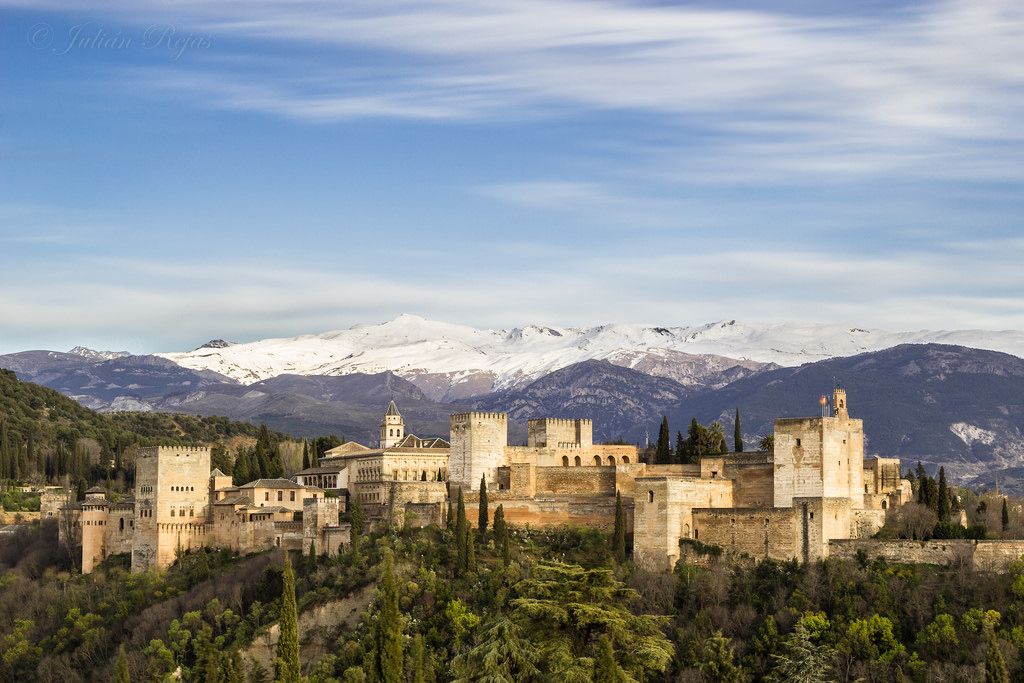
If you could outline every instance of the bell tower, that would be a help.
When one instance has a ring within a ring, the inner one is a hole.
[[[398,410],[394,400],[391,400],[380,425],[380,448],[391,448],[397,446],[405,436],[404,431],[404,421]]]

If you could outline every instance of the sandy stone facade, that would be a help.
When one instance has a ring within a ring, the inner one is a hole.
[[[812,418],[779,419],[774,422],[774,452],[731,454],[702,459],[699,476],[649,476],[635,479],[634,555],[638,563],[650,567],[671,568],[680,556],[680,543],[688,539],[718,546],[756,558],[815,560],[829,555],[832,540],[870,538],[884,523],[887,512],[911,499],[910,483],[901,478],[899,460],[864,456],[863,420],[850,418],[844,389],[835,389],[832,399],[834,413]]]
[[[328,498],[322,489],[283,479],[263,479],[233,487],[230,478],[217,470],[210,471],[210,450],[206,447],[163,446],[141,449],[136,462],[136,482],[134,497],[120,502],[109,501],[103,488],[90,489],[82,503],[63,506],[60,513],[73,522],[59,525],[62,542],[82,543],[82,572],[89,572],[111,554],[130,553],[132,572],[169,567],[180,552],[199,547],[220,547],[246,554],[276,547],[307,551],[314,542],[321,553],[349,542],[348,525],[340,523],[339,515],[345,509],[342,498]]]

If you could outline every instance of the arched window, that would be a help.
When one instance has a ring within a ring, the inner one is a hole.
[[[569,460],[568,456],[563,456],[562,459],[562,466],[564,467],[568,467],[569,465]]]
[[[594,458],[594,463],[597,467],[601,465],[601,460],[599,455],[595,455]]]
[[[581,460],[580,456],[576,456],[575,459],[575,466],[580,466],[581,464]]]
[[[653,504],[654,500],[654,494],[653,490],[649,490],[648,493],[648,502]]]
[[[125,527],[125,521],[123,517],[119,519],[119,530],[123,532]]]
[[[887,509],[887,501],[883,500],[881,504],[882,509],[885,510]]]
[[[615,463],[615,459],[613,456],[609,456],[608,459],[608,465],[613,466],[617,463]]]
[[[622,461],[623,464],[629,464],[630,462],[629,457],[627,456],[623,456]]]

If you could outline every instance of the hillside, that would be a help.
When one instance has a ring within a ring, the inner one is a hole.
[[[0,419],[6,439],[5,447],[10,451],[20,451],[21,457],[31,459],[24,451],[29,445],[37,454],[62,449],[66,452],[74,451],[82,438],[94,440],[103,454],[111,455],[118,446],[125,448],[133,444],[143,445],[209,443],[226,440],[238,436],[256,437],[259,429],[256,425],[222,418],[169,413],[99,413],[83,406],[55,390],[18,379],[12,371],[0,370]],[[273,434],[275,439],[285,438],[283,434]]]

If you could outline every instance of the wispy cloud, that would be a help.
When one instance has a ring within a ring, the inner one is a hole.
[[[782,173],[843,175],[894,171],[954,177],[997,177],[1017,171],[1024,135],[1019,125],[1024,109],[1024,6],[1013,0],[946,0],[866,17],[612,2],[531,0],[511,4],[460,0],[421,2],[268,2],[98,3],[89,9],[133,22],[172,20],[194,30],[240,42],[244,51],[258,44],[286,48],[275,65],[225,67],[225,60],[202,56],[167,67],[140,69],[130,83],[160,91],[200,93],[208,106],[263,112],[304,121],[330,122],[363,117],[393,117],[430,120],[490,120],[604,111],[638,112],[656,118],[669,131],[703,131],[705,149],[672,149],[690,160],[678,170],[690,179],[765,178]],[[359,71],[357,67],[373,66],[372,78]]]

